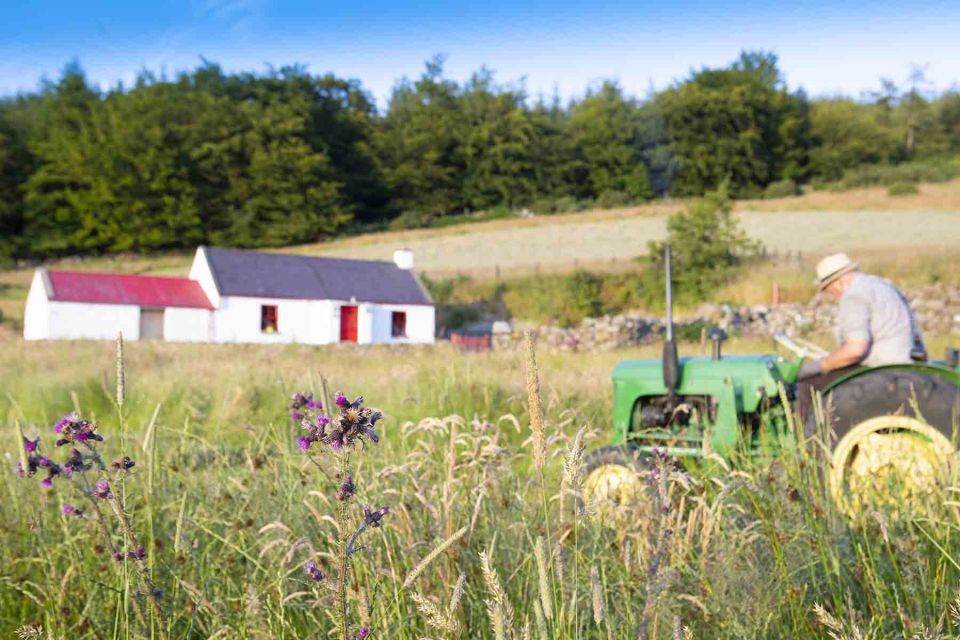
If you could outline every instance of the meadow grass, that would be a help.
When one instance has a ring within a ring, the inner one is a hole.
[[[827,497],[815,448],[777,459],[720,461],[674,467],[665,460],[647,483],[645,498],[622,508],[608,527],[583,511],[578,459],[609,438],[610,365],[623,356],[653,356],[657,348],[596,354],[537,354],[536,380],[526,372],[527,353],[459,354],[450,349],[260,347],[134,343],[127,345],[124,436],[116,419],[113,344],[92,343],[9,343],[0,355],[0,411],[5,436],[0,451],[9,470],[17,463],[16,420],[50,447],[50,424],[73,407],[99,420],[108,459],[123,450],[137,460],[126,498],[170,623],[170,638],[325,638],[338,622],[329,591],[303,577],[303,562],[313,557],[329,574],[337,528],[331,518],[331,484],[294,446],[300,431],[286,415],[291,392],[320,387],[320,375],[385,412],[380,443],[357,458],[358,505],[378,500],[392,507],[385,526],[375,529],[355,561],[347,595],[355,620],[371,628],[373,638],[895,638],[936,637],[958,631],[948,611],[960,587],[957,504],[948,492],[929,514],[872,512],[852,520],[841,515]],[[91,524],[61,517],[66,487],[42,494],[35,481],[8,475],[0,510],[0,638],[26,625],[41,626],[55,638],[141,638],[128,601],[130,577],[108,557]],[[540,436],[532,432],[526,408],[534,392],[541,398]],[[727,351],[756,350],[762,343],[733,342]]]

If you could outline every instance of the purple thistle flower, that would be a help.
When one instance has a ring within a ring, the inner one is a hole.
[[[318,415],[316,420],[318,428],[322,431],[330,422],[330,419],[326,416],[322,415]]]
[[[304,566],[304,572],[309,578],[315,582],[321,582],[326,577],[322,570],[319,569],[314,561],[308,561]]]
[[[77,413],[71,413],[64,417],[54,425],[54,432],[63,436],[55,442],[58,447],[71,442],[102,441],[103,437],[96,433],[97,425],[81,418]]]
[[[303,419],[303,415],[300,413],[295,409],[291,409],[290,416],[292,421],[295,422],[299,422]]]
[[[117,470],[128,470],[135,466],[135,462],[128,456],[124,456],[122,459],[117,460],[112,463],[112,467]]]
[[[362,640],[366,639],[369,635],[369,630],[366,626],[362,626],[354,636],[354,640]]]
[[[297,437],[297,445],[300,449],[304,451],[308,451],[313,441],[310,437],[305,436]]]
[[[144,546],[140,546],[134,551],[127,551],[127,557],[131,559],[140,560],[145,559],[146,555],[146,550]]]
[[[375,528],[381,526],[381,521],[384,516],[389,513],[389,507],[384,506],[377,510],[373,511],[369,505],[365,505],[363,508],[365,525]]]
[[[341,391],[337,391],[335,397],[335,404],[342,409],[344,409],[350,405],[346,397]]]
[[[40,481],[40,484],[43,489],[51,489],[52,487],[52,476],[49,476]]]
[[[77,508],[71,504],[64,504],[62,508],[62,512],[65,516],[69,516],[82,517],[83,511]]]
[[[354,495],[355,488],[351,474],[347,474],[346,478],[339,488],[336,496],[338,500],[345,501]]]
[[[94,492],[96,496],[102,499],[107,499],[112,497],[111,489],[109,483],[106,479],[101,479],[95,484]]]
[[[44,456],[40,456],[37,461],[37,465],[42,468],[50,468],[52,463],[51,463],[50,459]]]
[[[119,562],[123,560],[123,555],[117,551],[113,551],[112,553],[112,557],[113,557],[115,561]]]
[[[38,437],[34,440],[30,440],[24,436],[23,440],[24,450],[29,453],[33,453],[38,449],[40,438]]]

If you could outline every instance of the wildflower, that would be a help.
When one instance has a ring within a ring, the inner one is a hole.
[[[135,466],[135,462],[128,456],[124,456],[124,457],[112,463],[112,467],[117,470],[128,470],[134,466]]]
[[[40,438],[38,437],[32,441],[25,437],[23,437],[24,450],[29,453],[33,453],[38,449]]]
[[[113,557],[115,561],[119,562],[123,560],[123,555],[117,551],[113,551],[112,553],[112,557]]]
[[[377,510],[373,511],[369,505],[365,505],[363,508],[364,516],[364,520],[367,526],[375,528],[379,527],[381,524],[381,520],[385,515],[389,513],[389,507],[384,506]]]
[[[304,451],[308,451],[313,441],[310,437],[306,436],[302,436],[297,438],[297,443],[298,447]]]
[[[71,442],[103,441],[103,437],[96,433],[97,425],[81,418],[77,413],[72,413],[65,416],[54,425],[53,431],[61,436],[55,443],[58,447]]]
[[[369,635],[369,630],[366,626],[362,626],[354,636],[354,640],[362,640],[366,639]]]
[[[146,550],[144,546],[140,546],[134,551],[127,551],[127,557],[131,559],[140,560],[145,559],[146,555]]]
[[[375,443],[379,442],[379,437],[375,430],[375,425],[382,417],[382,413],[363,407],[363,396],[359,397],[351,403],[346,400],[342,393],[338,392],[337,401],[340,412],[332,421],[330,431],[319,440],[339,452],[344,448],[352,448],[356,441],[367,439]]]
[[[66,516],[71,516],[82,517],[83,511],[77,508],[71,504],[64,504],[62,508],[62,513]]]
[[[72,475],[72,473],[85,471],[90,469],[92,465],[84,463],[82,455],[78,449],[72,447],[70,458],[63,464],[63,471],[64,475]]]
[[[322,582],[326,577],[322,570],[319,569],[314,561],[308,561],[304,566],[304,572],[309,578],[315,582]]]
[[[305,418],[305,410],[320,410],[323,404],[318,400],[314,401],[312,392],[306,394],[299,392],[293,394],[291,398],[290,413],[291,420],[295,422],[299,422]]]
[[[49,476],[40,481],[40,484],[43,489],[51,489],[52,487],[52,478],[53,477]]]
[[[112,495],[109,483],[106,479],[100,479],[96,484],[94,490],[94,494],[98,497],[102,499],[108,499],[112,497]]]
[[[347,500],[354,494],[355,488],[353,482],[352,475],[348,473],[345,480],[340,486],[337,493],[337,499],[341,501]]]

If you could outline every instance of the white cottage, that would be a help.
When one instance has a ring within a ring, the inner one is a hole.
[[[202,247],[197,250],[188,278],[37,270],[28,295],[24,321],[25,339],[87,338],[108,340],[120,332],[128,339],[158,339],[176,341],[244,342],[325,344],[339,342],[372,343],[430,343],[434,342],[435,312],[431,298],[413,271],[412,255],[407,251],[397,251],[394,262],[351,260]]]

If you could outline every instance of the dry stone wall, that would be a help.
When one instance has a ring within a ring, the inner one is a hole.
[[[526,323],[497,323],[494,328],[492,344],[494,349],[512,349],[521,346],[525,330],[534,330],[541,346],[550,349],[577,351],[607,350],[653,343],[660,340],[664,330],[663,319],[637,313],[584,319],[577,327],[537,326]],[[787,303],[776,306],[758,305],[746,307],[712,304],[702,304],[692,316],[676,319],[681,332],[684,326],[716,326],[731,334],[762,337],[778,331],[797,336],[815,333],[832,333],[837,306],[828,296],[818,295],[809,304]],[[960,286],[941,283],[905,292],[924,334],[947,334],[960,337]]]

